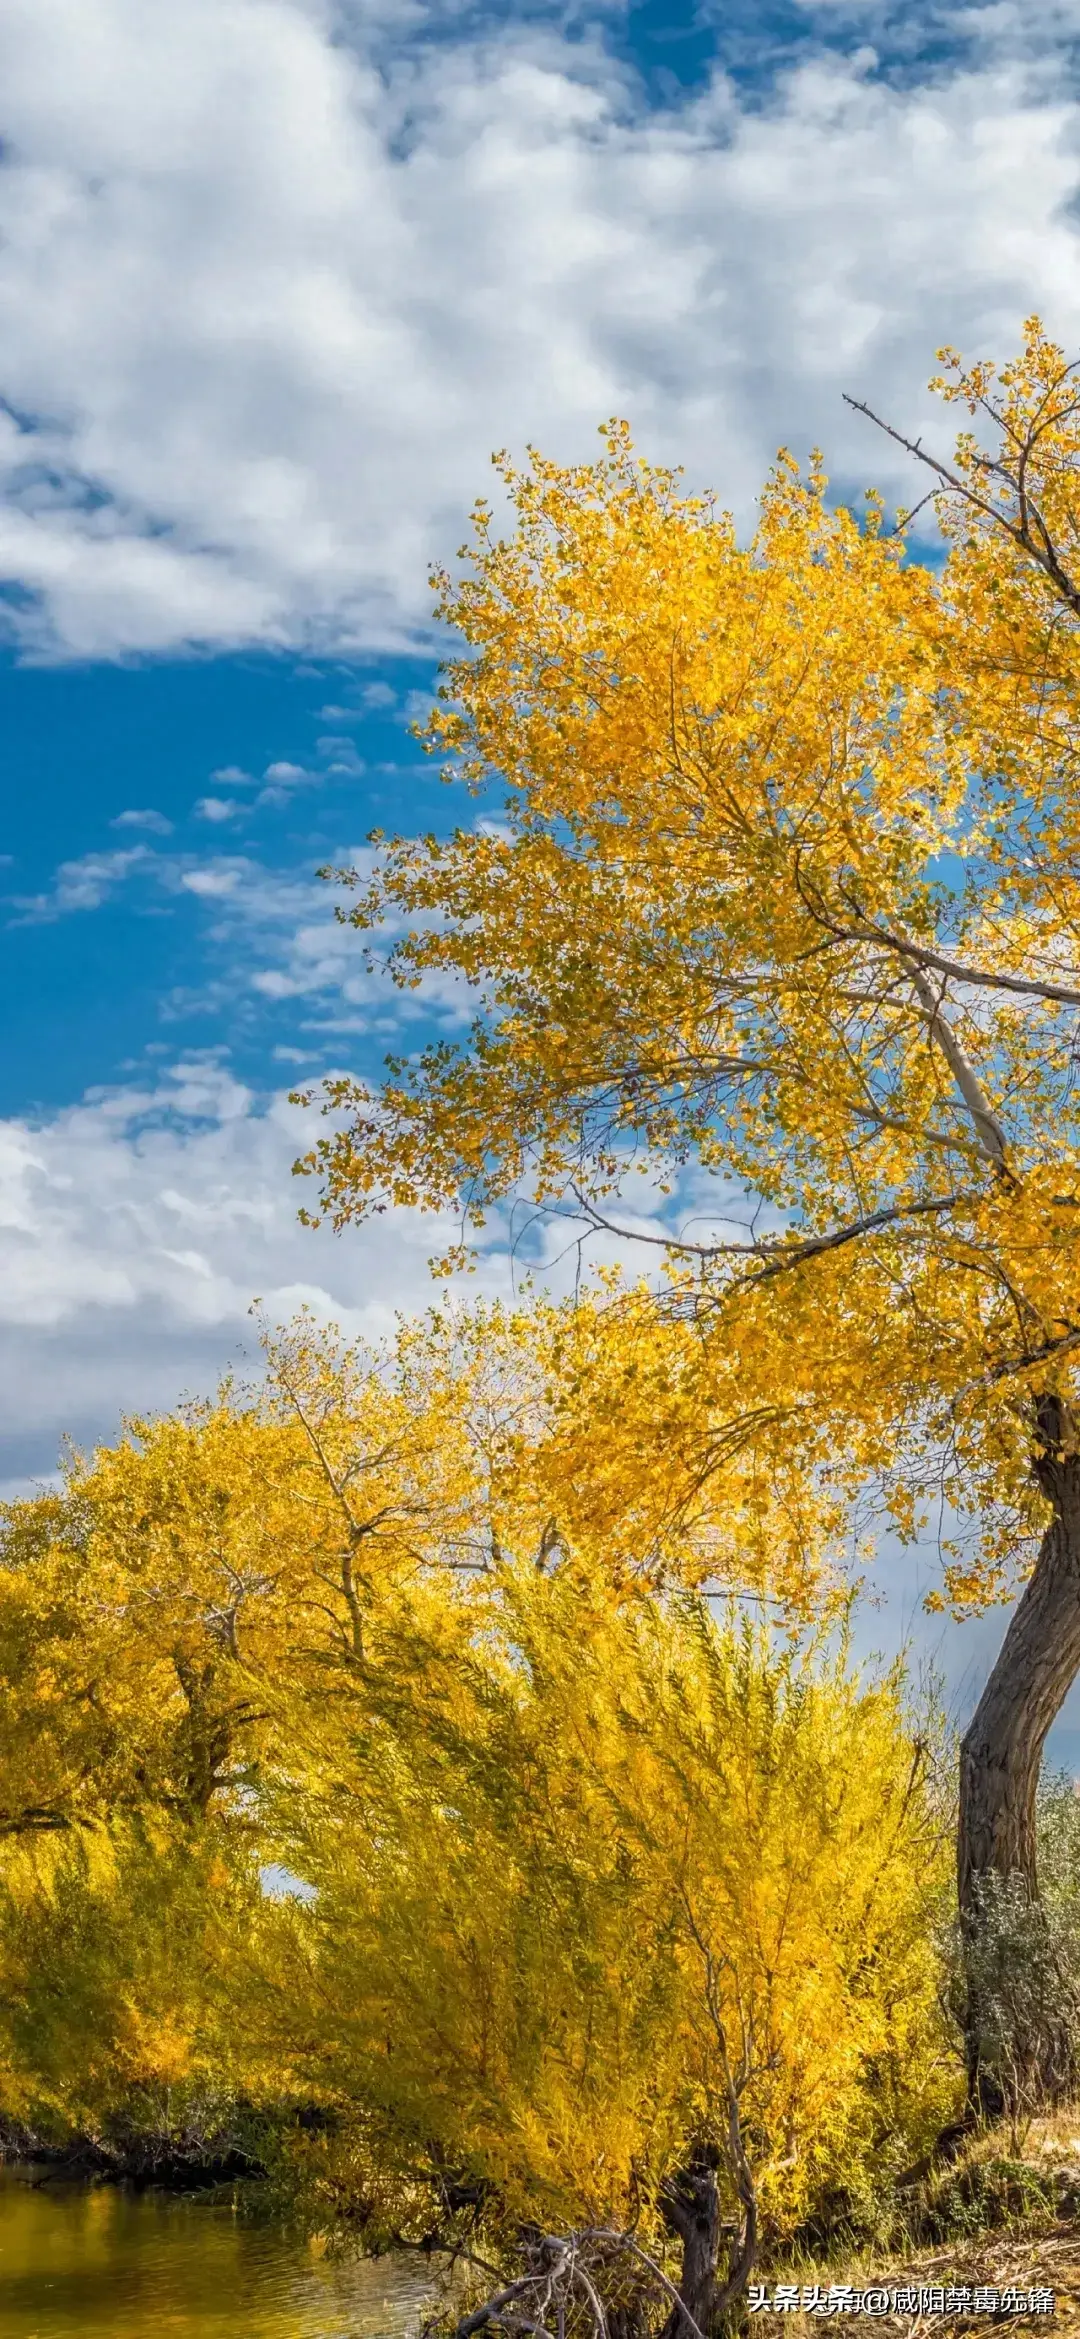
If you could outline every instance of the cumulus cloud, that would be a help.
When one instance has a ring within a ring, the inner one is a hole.
[[[208,796],[197,801],[194,810],[196,817],[217,825],[229,822],[243,816],[246,807],[235,799],[225,799]]]
[[[173,833],[173,823],[160,812],[151,808],[143,809],[132,808],[123,811],[113,819],[110,825],[116,829],[138,830],[163,837]]]
[[[291,1161],[312,1135],[309,1119],[280,1096],[260,1101],[211,1056],[166,1067],[149,1083],[99,1091],[47,1120],[0,1122],[0,1385],[3,1391],[0,1480],[12,1482],[52,1468],[65,1430],[84,1440],[115,1433],[120,1414],[171,1406],[182,1390],[207,1391],[244,1343],[254,1349],[247,1312],[257,1294],[271,1319],[285,1319],[302,1304],[376,1339],[391,1330],[396,1309],[425,1305],[432,1295],[425,1261],[447,1231],[404,1214],[343,1239],[299,1227]],[[485,1280],[498,1282],[505,1272],[496,1260]]]
[[[46,1116],[0,1120],[0,1484],[51,1468],[65,1430],[83,1440],[113,1433],[121,1414],[169,1407],[183,1390],[209,1390],[245,1340],[252,1347],[247,1311],[257,1295],[271,1320],[283,1320],[305,1303],[352,1334],[378,1339],[391,1332],[397,1312],[420,1309],[436,1296],[426,1262],[460,1232],[457,1223],[392,1209],[370,1226],[341,1235],[300,1226],[297,1207],[315,1200],[311,1186],[291,1179],[291,1163],[318,1133],[312,1117],[281,1092],[260,1096],[236,1077],[221,1050],[168,1061]],[[573,1280],[577,1254],[562,1225],[495,1220],[469,1291],[510,1291],[510,1239],[524,1237],[526,1252],[559,1289]],[[660,1195],[642,1186],[625,1211],[627,1223],[646,1233],[655,1228]],[[301,1047],[276,1051],[295,1078],[312,1062]],[[614,1242],[599,1246],[599,1259],[617,1256]]]
[[[98,1090],[48,1117],[0,1120],[0,1490],[51,1471],[65,1432],[83,1443],[115,1434],[121,1415],[167,1409],[184,1393],[208,1392],[242,1349],[258,1354],[248,1314],[256,1297],[270,1321],[284,1321],[305,1305],[354,1336],[380,1340],[392,1333],[397,1314],[426,1306],[446,1288],[431,1282],[427,1260],[459,1234],[458,1223],[397,1209],[343,1236],[300,1226],[296,1212],[315,1192],[290,1177],[291,1164],[317,1133],[312,1117],[281,1093],[259,1096],[235,1077],[219,1051],[163,1064],[142,1078]],[[509,1224],[493,1222],[488,1243],[464,1289],[471,1293],[510,1293]],[[529,1253],[558,1290],[573,1280],[575,1257],[558,1225],[530,1230]],[[306,1062],[301,1048],[277,1051],[297,1070]],[[647,1197],[634,1222],[650,1227]]]
[[[128,880],[158,868],[160,858],[150,846],[141,845],[93,852],[59,864],[50,891],[32,896],[13,896],[11,924],[46,923],[73,913],[97,910]]]
[[[837,10],[837,46],[796,53],[768,90],[747,97],[721,72],[693,99],[650,110],[596,39],[569,43],[550,25],[433,17],[421,10],[339,8],[309,0],[9,0],[0,22],[0,374],[0,574],[17,586],[8,620],[35,654],[166,650],[187,642],[383,647],[415,642],[427,626],[426,563],[457,543],[493,446],[534,439],[557,455],[581,457],[605,414],[627,412],[650,453],[677,457],[744,510],[777,441],[826,444],[841,474],[909,492],[890,450],[840,409],[841,386],[874,396],[917,428],[927,419],[922,385],[937,342],[1006,349],[1033,305],[1070,340],[1079,326],[1077,107],[1062,63],[1072,8],[947,11],[952,63],[879,70],[865,40],[890,32],[887,9]],[[908,50],[936,14],[909,10]]]

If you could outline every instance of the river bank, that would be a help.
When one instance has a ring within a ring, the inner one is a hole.
[[[265,2166],[254,2151],[230,2137],[210,2140],[201,2135],[135,2131],[113,2138],[77,2133],[61,2141],[16,2123],[0,2122],[0,2169],[32,2166],[71,2181],[109,2181],[126,2184],[136,2191],[154,2188],[177,2193],[210,2192],[242,2182],[256,2183],[266,2176]]]

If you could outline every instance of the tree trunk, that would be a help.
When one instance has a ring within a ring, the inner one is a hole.
[[[982,2024],[971,1950],[984,1910],[985,1878],[1017,1879],[1030,1902],[1037,1905],[1036,1796],[1045,1738],[1080,1668],[1080,1462],[1074,1427],[1057,1397],[1043,1396],[1037,1406],[1039,1450],[1033,1467],[1053,1510],[1034,1569],[1008,1625],[1002,1647],[960,1749],[958,1885],[962,1932],[968,1949],[968,2003],[965,2023],[969,2097],[972,2109],[995,2117],[1006,2106],[1000,2078],[981,2069]],[[1044,2058],[1049,2089],[1067,2084],[1060,2044]]]
[[[690,2164],[662,2188],[661,2205],[663,2215],[682,2243],[682,2264],[677,2294],[699,2332],[710,2333],[716,2300],[720,2221],[716,2168],[718,2155],[705,2149],[695,2154]],[[681,2311],[673,2306],[660,2339],[691,2339],[691,2331]]]

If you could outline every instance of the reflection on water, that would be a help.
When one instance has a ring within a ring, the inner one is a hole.
[[[111,2186],[86,2187],[32,2180],[43,2172],[0,2168],[0,2331],[5,2339],[372,2339],[402,2339],[417,2326],[429,2291],[414,2261],[388,2259],[340,2267],[262,2225],[244,2222],[229,2208],[153,2194],[135,2195]]]

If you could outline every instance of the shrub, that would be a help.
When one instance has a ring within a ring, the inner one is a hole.
[[[838,1661],[713,1617],[704,1602],[635,1596],[613,1603],[565,1569],[508,1572],[453,1625],[444,1607],[419,1614],[368,1668],[334,1762],[323,1749],[312,1784],[279,1791],[280,1856],[317,1889],[314,1901],[271,1911],[263,1984],[248,2002],[275,2029],[282,2066],[337,2113],[336,2128],[301,2147],[315,2222],[350,2221],[370,2242],[452,2224],[457,2211],[486,2230],[628,2225],[662,2240],[664,2192],[698,2151],[726,2148],[729,2072],[739,2077],[741,2126],[767,2230],[789,2234],[827,2198],[859,2202],[927,2144],[956,2103],[958,2065],[941,2023],[935,1924],[948,1858],[896,1681],[862,1681]],[[738,2210],[728,2160],[726,2214]]]

